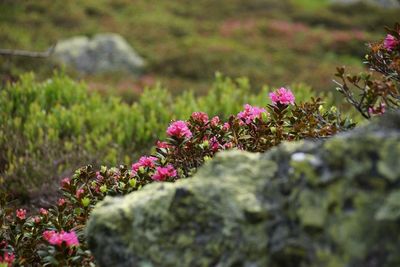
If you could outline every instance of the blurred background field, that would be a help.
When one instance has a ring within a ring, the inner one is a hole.
[[[86,80],[90,88],[104,93],[123,96],[126,101],[134,101],[144,87],[160,81],[174,94],[193,88],[196,94],[204,94],[211,83],[216,70],[233,77],[247,76],[256,91],[264,84],[275,86],[287,85],[297,82],[304,82],[316,89],[328,91],[333,88],[332,73],[337,65],[346,65],[358,72],[362,67],[361,61],[366,41],[382,37],[384,25],[393,25],[399,15],[399,9],[387,9],[368,4],[364,1],[351,5],[335,4],[327,0],[199,0],[195,1],[185,0],[164,1],[156,0],[116,0],[54,1],[42,0],[30,1],[3,0],[0,4],[0,32],[1,48],[22,49],[37,51],[44,51],[60,40],[77,35],[93,36],[98,33],[120,33],[147,63],[144,73],[140,78],[124,73],[93,75],[80,75],[69,70],[72,77]],[[23,71],[34,71],[40,79],[48,78],[55,66],[42,59],[10,58],[0,57],[2,80],[15,78]]]
[[[364,70],[362,62],[367,42],[384,38],[384,25],[393,25],[400,16],[399,8],[386,8],[363,1],[352,4],[340,4],[325,0],[111,0],[60,1],[39,0],[1,0],[0,5],[0,48],[34,51],[45,51],[61,40],[75,36],[92,37],[100,33],[116,33],[125,38],[146,63],[142,73],[117,72],[94,74],[82,74],[70,68],[65,68],[48,58],[32,58],[0,55],[0,186],[26,203],[37,201],[44,207],[54,193],[60,177],[72,174],[73,170],[85,164],[104,165],[128,164],[148,152],[156,140],[162,138],[169,122],[174,119],[185,119],[194,111],[204,111],[224,118],[239,111],[245,103],[263,106],[268,105],[267,92],[279,86],[291,86],[298,100],[304,100],[316,95],[326,95],[327,106],[334,104],[343,107],[334,93],[335,86],[332,81],[337,66],[345,65],[353,72]],[[49,196],[43,196],[44,187]]]

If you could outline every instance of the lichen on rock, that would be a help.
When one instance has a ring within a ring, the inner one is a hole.
[[[399,185],[400,179],[400,113],[386,115],[363,127],[328,139],[284,144],[263,154],[254,154],[241,151],[222,152],[201,168],[194,177],[173,183],[154,183],[124,197],[107,198],[94,209],[87,228],[88,242],[99,266],[245,266],[249,267],[278,266],[286,267],[307,266],[350,266],[361,267],[400,266],[400,237],[400,203]]]

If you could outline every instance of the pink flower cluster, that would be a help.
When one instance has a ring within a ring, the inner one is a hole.
[[[79,241],[75,232],[74,231],[66,232],[62,231],[59,233],[55,231],[45,231],[43,234],[43,238],[51,244],[54,245],[61,246],[63,242],[69,247],[73,246],[77,246],[79,245]]]
[[[171,146],[166,142],[162,141],[157,141],[156,145],[158,149],[159,147],[160,149],[165,148],[163,149],[168,148]]]
[[[19,209],[17,210],[16,211],[16,216],[21,220],[22,220],[26,219],[26,215],[27,211],[24,209]]]
[[[3,256],[4,257],[0,256],[0,265],[6,264],[5,266],[11,267],[15,259],[15,255],[13,253],[5,252]]]
[[[206,124],[208,122],[209,118],[207,114],[203,112],[193,112],[191,116],[192,117],[194,121],[201,122],[199,123]]]
[[[82,188],[81,188],[77,190],[75,196],[78,200],[79,199],[82,197],[83,194],[84,196],[85,190]]]
[[[400,43],[400,40],[399,40],[394,36],[390,34],[388,34],[385,39],[384,42],[384,47],[386,50],[391,51],[395,49]]]
[[[59,198],[57,203],[59,207],[60,206],[61,207],[65,205],[66,204],[66,200],[63,198]]]
[[[385,113],[386,109],[386,104],[384,103],[379,104],[377,107],[370,107],[368,110],[369,113],[373,115],[381,115]]]
[[[295,98],[293,94],[290,90],[283,87],[280,87],[282,88],[276,90],[275,92],[271,92],[269,95],[270,98],[273,104],[275,105],[279,104],[284,105],[294,104],[295,100]]]
[[[223,124],[222,130],[226,132],[230,129],[230,124],[227,122]]]
[[[167,130],[167,135],[171,137],[182,138],[190,138],[192,137],[192,133],[188,127],[186,122],[180,120],[172,123],[170,125]]]
[[[156,171],[152,177],[153,180],[158,181],[164,181],[169,178],[172,178],[177,176],[177,172],[174,167],[170,164],[169,164],[165,167],[158,167],[157,166]]]
[[[155,163],[158,159],[158,158],[151,156],[142,156],[139,160],[139,161],[133,164],[132,167],[132,171],[136,173],[140,169],[138,168],[144,167],[153,168],[155,167]]]
[[[46,216],[48,215],[48,210],[44,209],[45,208],[40,208],[39,212],[40,212],[41,215]]]
[[[266,113],[267,112],[264,108],[254,107],[248,104],[246,104],[243,111],[238,113],[237,116],[237,118],[241,119],[247,124],[249,124],[257,118],[261,119],[262,117],[262,113]]]
[[[210,143],[211,149],[214,153],[218,151],[220,147],[220,144],[217,138],[215,136],[210,139]]]
[[[61,185],[63,188],[67,188],[69,187],[71,182],[70,178],[67,177],[63,179],[62,178]]]
[[[216,127],[220,122],[220,118],[218,116],[214,116],[211,120],[210,122],[211,126]]]

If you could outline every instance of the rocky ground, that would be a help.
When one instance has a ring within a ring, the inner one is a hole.
[[[192,178],[173,183],[161,183],[149,185],[139,191],[122,198],[108,198],[95,208],[90,220],[87,233],[91,250],[100,266],[258,266],[294,267],[299,266],[346,266],[365,267],[398,266],[400,262],[398,254],[400,241],[398,236],[400,212],[400,166],[398,160],[400,156],[400,112],[388,114],[367,125],[325,140],[286,143],[264,154],[254,154],[238,151],[222,153],[206,165]]]

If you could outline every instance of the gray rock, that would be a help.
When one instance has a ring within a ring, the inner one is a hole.
[[[330,0],[334,3],[349,4],[359,3],[360,2],[369,4],[376,5],[386,8],[399,8],[400,6],[400,2],[397,0]]]
[[[202,167],[194,177],[173,183],[154,183],[124,197],[107,198],[94,209],[87,227],[87,235],[89,246],[99,266],[136,266],[143,267],[170,266],[267,267],[337,266],[370,267],[400,266],[400,158],[400,113],[385,116],[368,125],[334,137],[314,142],[309,141],[286,143],[263,154],[255,154],[239,151],[222,152]]]
[[[139,74],[144,70],[145,62],[119,34],[97,34],[91,39],[84,36],[79,36],[60,41],[57,44],[54,51],[53,56],[56,60],[64,64],[73,68],[77,71],[84,74],[89,74],[109,72],[124,71],[130,72],[135,74]]]

